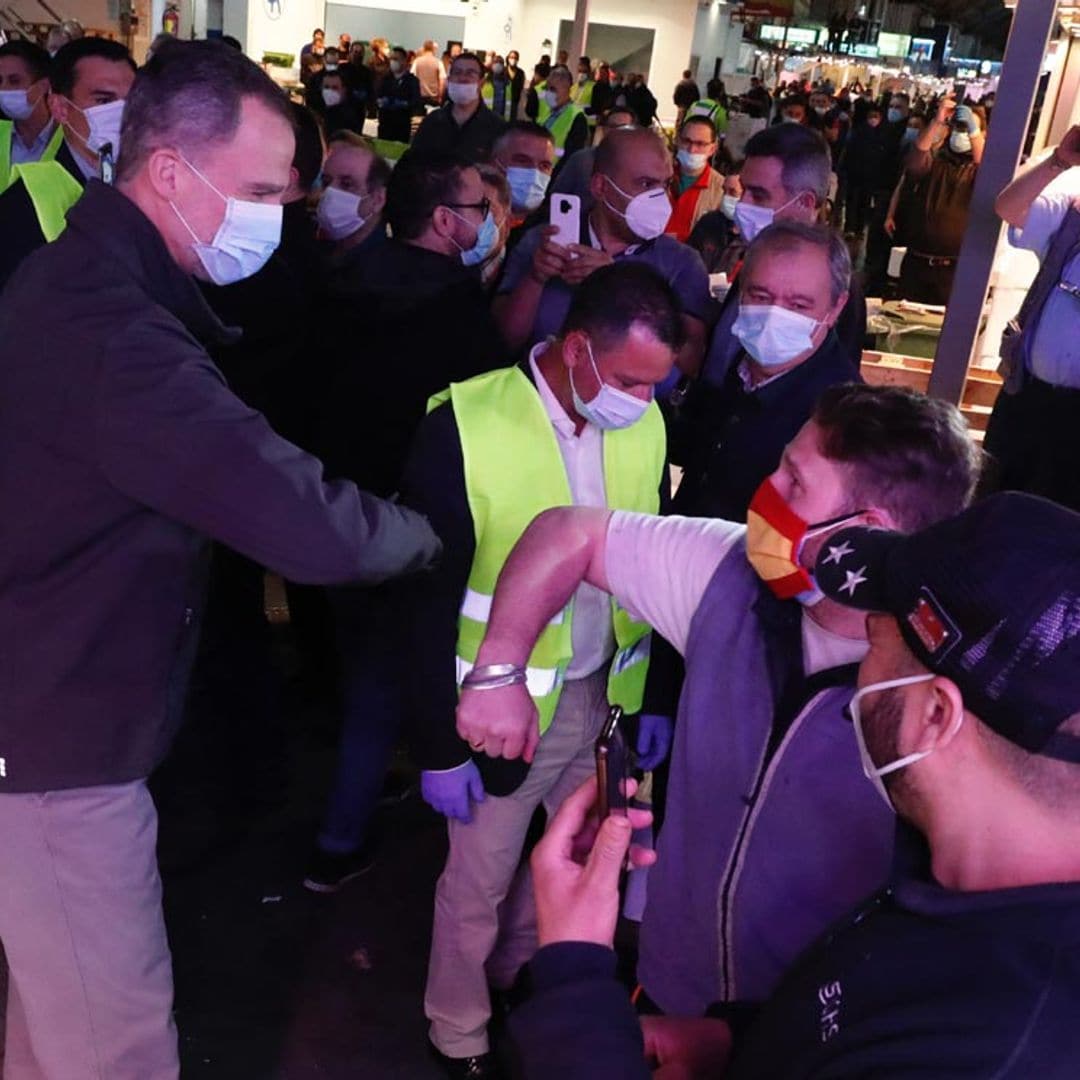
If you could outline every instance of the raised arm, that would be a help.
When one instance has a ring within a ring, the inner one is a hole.
[[[1075,125],[1067,132],[1061,143],[1048,157],[1018,172],[1014,179],[1000,192],[995,203],[995,212],[1007,223],[1019,229],[1024,229],[1030,208],[1035,200],[1056,177],[1069,168],[1080,164],[1080,125]]]
[[[532,523],[516,545],[499,576],[486,635],[478,651],[476,668],[506,664],[524,667],[545,625],[564,608],[582,581],[610,592],[604,564],[609,510],[584,507],[562,507],[544,511]],[[476,750],[483,749],[489,756],[532,760],[539,741],[538,715],[524,684],[492,690],[462,690],[457,711],[457,732]]]

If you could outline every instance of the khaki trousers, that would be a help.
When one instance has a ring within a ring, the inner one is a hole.
[[[157,817],[144,782],[33,794],[0,794],[0,932],[9,968],[3,1080],[175,1080],[179,1073],[176,1031],[172,1019],[172,972],[161,907],[161,889],[155,854]]]
[[[436,890],[433,938],[425,1000],[432,1042],[443,1053],[455,1059],[479,1055],[490,1050],[486,1028],[491,1012],[488,984],[507,989],[536,950],[535,910],[527,865],[518,870],[527,830],[536,808],[542,803],[549,815],[594,771],[594,746],[607,712],[607,666],[590,676],[565,683],[551,726],[543,737],[525,781],[517,791],[507,797],[488,796],[482,804],[475,804],[470,824],[449,820],[450,851]]]

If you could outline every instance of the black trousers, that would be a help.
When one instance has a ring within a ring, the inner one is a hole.
[[[905,299],[915,302],[936,305],[947,305],[956,269],[955,258],[947,265],[932,262],[928,259],[919,257],[909,251],[903,260],[901,268],[899,294]]]
[[[991,457],[987,487],[992,491],[1017,490],[1048,498],[1074,510],[1080,510],[1080,390],[1057,387],[1029,376],[1017,394],[999,393],[989,424],[983,448]]]

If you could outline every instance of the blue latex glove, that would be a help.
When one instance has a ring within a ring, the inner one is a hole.
[[[673,720],[669,717],[658,715],[642,714],[639,718],[639,723],[636,750],[638,767],[646,772],[654,769],[666,759],[670,751],[673,737]]]
[[[954,126],[963,128],[970,135],[977,133],[978,127],[974,115],[970,107],[963,105],[959,105],[954,112],[953,121]]]
[[[421,771],[421,791],[423,799],[439,813],[467,824],[472,820],[470,799],[478,803],[483,802],[485,798],[484,786],[479,770],[472,759],[458,767],[447,771]]]

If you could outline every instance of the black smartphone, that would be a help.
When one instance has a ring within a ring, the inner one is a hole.
[[[629,774],[629,756],[625,740],[620,727],[623,711],[620,706],[612,706],[595,746],[595,754],[599,796],[599,814],[601,822],[610,814],[628,815],[627,781]]]
[[[954,99],[957,106],[964,104],[967,86],[966,82],[955,82],[953,90]]]

